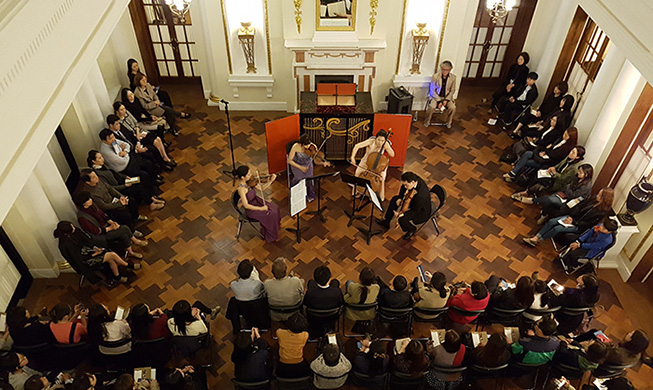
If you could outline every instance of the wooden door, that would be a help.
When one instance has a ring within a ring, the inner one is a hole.
[[[493,82],[503,77],[522,49],[537,0],[517,0],[515,8],[509,12],[506,17],[493,23],[486,7],[486,1],[481,1],[478,8],[463,73],[463,78],[476,81],[489,81]]]
[[[130,4],[132,19],[137,36],[145,70],[149,78],[157,82],[169,82],[180,81],[184,82],[199,76],[198,61],[193,37],[191,16],[187,12],[183,20],[173,13],[163,0],[132,0]]]

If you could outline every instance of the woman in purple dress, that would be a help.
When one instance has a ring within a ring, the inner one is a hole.
[[[292,147],[288,155],[288,162],[292,175],[290,186],[293,186],[303,179],[313,176],[314,162],[312,157],[308,154],[308,150],[312,145],[315,146],[310,140],[306,134],[303,134]],[[312,180],[308,180],[306,184],[307,186],[307,201],[312,202],[315,198],[315,194],[313,182]],[[331,164],[327,160],[320,163],[324,166],[330,166]]]
[[[247,184],[248,180],[252,179],[252,170],[247,166],[239,166],[236,171],[236,175],[240,181],[237,190],[240,196],[240,203],[244,208],[247,216],[258,221],[261,225],[261,230],[267,242],[273,242],[278,240],[280,223],[280,214],[279,207],[270,201],[264,202],[262,198],[257,195],[257,189],[263,191],[267,189],[277,177],[273,174],[271,180],[264,184],[258,184],[252,187]]]

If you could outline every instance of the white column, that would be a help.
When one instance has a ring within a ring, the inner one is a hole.
[[[99,108],[102,113],[103,119],[108,115],[113,113],[113,98],[109,97],[107,86],[104,80],[99,66],[96,61],[90,70],[85,83],[89,85]]]
[[[607,100],[618,78],[626,59],[621,52],[620,53],[613,43],[609,49],[604,61],[591,88],[589,95],[585,97],[585,102],[582,107],[581,111],[577,114],[577,119],[574,125],[579,129],[579,143],[583,145],[593,131],[595,123],[604,110],[610,108],[606,106]],[[585,156],[589,156],[588,152]]]
[[[56,240],[53,236],[53,232],[59,220],[36,176],[31,174],[3,223],[6,232],[35,278],[56,278],[60,274],[56,262],[64,261],[58,249]]]
[[[46,196],[59,220],[65,220],[73,222],[76,220],[76,208],[69,194],[68,190],[58,169],[48,149],[46,149],[35,168],[34,173]]]
[[[474,22],[480,0],[456,0],[450,2],[449,11],[445,28],[443,41],[441,51],[440,62],[444,60],[450,60],[454,65],[453,72],[458,75],[457,81],[459,87],[461,81],[469,44],[473,30]],[[459,88],[457,95],[461,94]],[[439,64],[435,64],[436,69]]]

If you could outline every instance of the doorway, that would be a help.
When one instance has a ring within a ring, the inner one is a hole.
[[[505,18],[493,22],[488,11],[485,1],[481,1],[478,7],[462,77],[466,80],[481,84],[495,84],[496,80],[504,77],[510,66],[522,50],[524,43],[533,15],[537,0],[517,0],[514,8],[509,12]]]

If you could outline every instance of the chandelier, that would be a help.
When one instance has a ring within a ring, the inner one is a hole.
[[[516,0],[486,0],[486,6],[493,23],[497,23],[497,22],[505,17],[509,11],[511,11],[516,4]]]
[[[190,4],[192,0],[165,0],[166,5],[168,5],[171,11],[175,14],[181,19],[182,23],[185,22],[185,16],[189,8]]]

